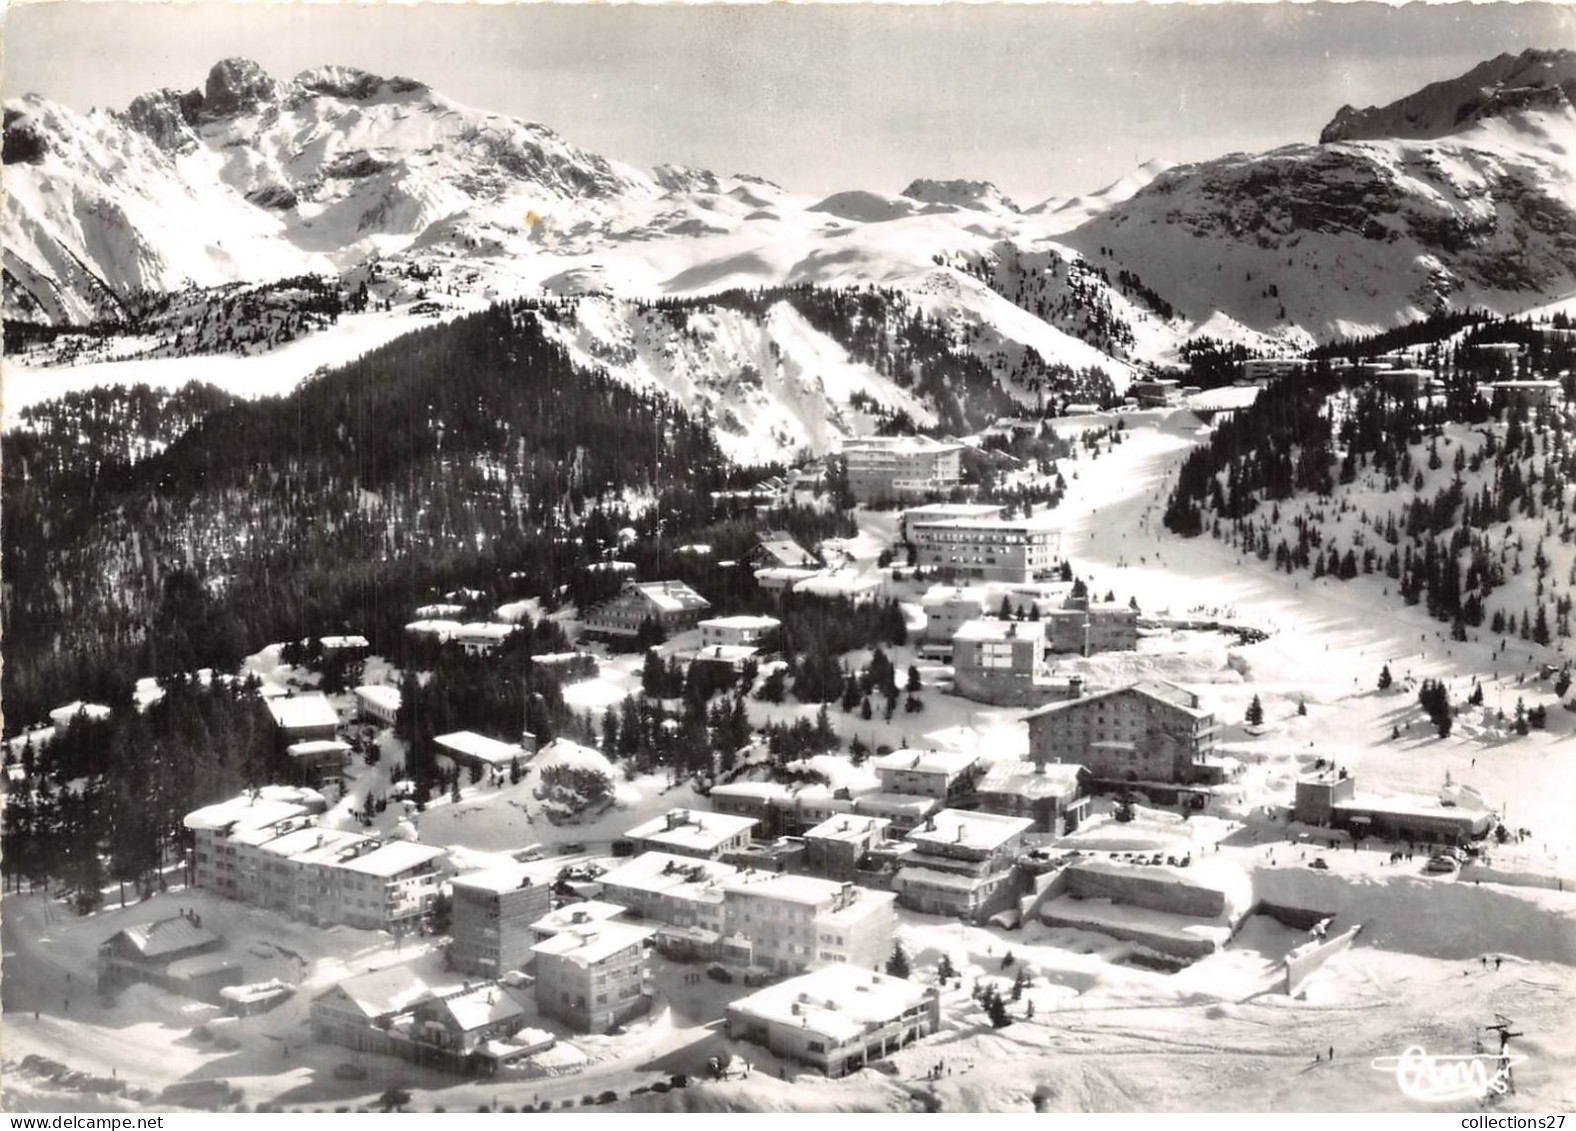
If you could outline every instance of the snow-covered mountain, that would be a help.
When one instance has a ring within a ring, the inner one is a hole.
[[[1457,77],[1431,84],[1386,106],[1359,110],[1344,105],[1320,134],[1320,143],[1390,138],[1431,139],[1455,133],[1472,124],[1519,110],[1561,110],[1576,100],[1576,51],[1528,50],[1519,55],[1502,54]]]
[[[358,350],[409,326],[411,318],[444,317],[513,296],[593,297],[569,344],[633,384],[655,382],[737,432],[735,450],[765,453],[782,437],[822,447],[859,422],[831,387],[820,403],[798,383],[798,372],[843,363],[807,347],[790,318],[732,312],[712,322],[695,302],[728,290],[881,287],[942,330],[959,357],[988,366],[1012,401],[1035,408],[1047,394],[1042,375],[1100,372],[1118,392],[1142,362],[1175,360],[1187,339],[1204,334],[1274,352],[1334,335],[1389,327],[1445,306],[1520,311],[1576,292],[1576,113],[1570,102],[1571,52],[1500,58],[1381,110],[1342,111],[1326,132],[1341,139],[1177,167],[1155,160],[1098,192],[1021,209],[987,181],[917,179],[896,195],[860,187],[815,199],[754,176],[669,165],[643,171],[578,148],[546,127],[459,105],[416,81],[324,66],[281,81],[246,60],[221,61],[198,90],[147,93],[124,110],[81,114],[32,95],[5,106],[4,307],[7,321],[60,326],[113,323],[134,332],[23,357],[24,364],[272,350],[282,366],[336,351],[279,350],[298,337],[355,333]],[[728,392],[726,359],[709,346],[648,362],[648,351],[650,303],[663,297],[689,302],[692,332],[736,344],[738,358],[784,357],[783,381]],[[854,382],[875,404],[922,419],[948,408],[872,373]],[[354,318],[340,321],[311,274],[337,289]],[[911,331],[894,323],[895,345]]]
[[[1365,139],[1323,142],[1175,167],[1062,238],[1109,270],[1134,269],[1190,323],[1254,329],[1296,343],[1387,328],[1442,310],[1476,307],[1514,314],[1576,290],[1576,111],[1564,89],[1550,79],[1545,87],[1499,88],[1480,99],[1454,104],[1469,83],[1438,84],[1446,93],[1360,113],[1344,112],[1325,132]],[[1543,53],[1515,73],[1576,71],[1576,55]],[[1368,132],[1394,127],[1402,136],[1366,138]],[[1441,133],[1442,118],[1459,119],[1453,131]]]

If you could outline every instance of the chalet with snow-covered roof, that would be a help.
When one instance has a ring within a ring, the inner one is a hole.
[[[124,928],[99,945],[97,967],[99,993],[111,994],[140,981],[194,999],[218,1003],[220,990],[244,980],[240,962],[214,954],[225,946],[221,937],[203,927],[199,916],[190,912],[146,924]]]
[[[669,636],[695,627],[711,603],[682,581],[628,582],[616,597],[596,607],[586,616],[585,631],[587,635],[618,640],[630,640],[636,637],[643,623],[649,620]]]
[[[759,534],[757,544],[746,553],[743,560],[752,567],[759,569],[783,567],[819,569],[822,564],[813,553],[801,546],[791,535],[784,531],[771,531]]]

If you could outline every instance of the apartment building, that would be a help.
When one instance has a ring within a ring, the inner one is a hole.
[[[969,752],[901,749],[872,760],[871,766],[878,774],[883,792],[935,798],[946,806],[970,798],[981,770],[979,754]]]
[[[752,964],[780,973],[796,973],[830,963],[844,963],[869,968],[883,962],[890,952],[896,922],[893,895],[815,877],[776,874],[742,873],[723,883],[727,935],[749,938]]]
[[[781,620],[770,616],[737,615],[727,617],[709,618],[697,622],[701,632],[701,649],[716,646],[729,646],[758,648],[769,633],[781,626]]]
[[[916,550],[916,565],[950,579],[1010,583],[1028,583],[1046,577],[1057,567],[1060,557],[1060,532],[1052,527],[1049,514],[1025,519],[983,518],[942,519],[918,519],[907,521],[907,538]]]
[[[534,987],[538,1011],[582,1033],[604,1033],[650,1009],[649,980],[645,951],[653,930],[632,923],[611,920],[570,928],[534,945],[536,980]]]
[[[1017,893],[1013,871],[1022,848],[1023,834],[1033,826],[1030,819],[996,814],[945,809],[926,820],[925,824],[908,832],[905,839],[916,846],[914,852],[907,856],[893,879],[893,890],[902,905],[925,913],[964,917],[977,921],[1009,905]]]
[[[938,441],[922,435],[866,437],[846,440],[842,449],[850,490],[861,505],[945,494],[961,485],[961,443]]]
[[[388,727],[394,726],[401,706],[401,693],[398,687],[378,684],[358,686],[354,691],[358,720]]]
[[[1145,681],[1121,688],[1043,706],[1025,716],[1030,728],[1030,759],[1036,762],[1084,764],[1095,779],[1119,782],[1209,783],[1220,779],[1220,767],[1212,758],[1219,729],[1212,713],[1200,707],[1198,696],[1163,681]]]
[[[846,814],[832,817],[805,832],[806,862],[810,872],[835,881],[853,880],[857,874],[861,860],[873,849],[885,843],[892,823],[888,818]]]
[[[452,882],[451,942],[447,954],[453,969],[465,974],[495,979],[510,971],[523,970],[530,959],[530,948],[538,939],[533,925],[551,910],[551,885],[534,879],[519,867],[500,867],[459,875]]]

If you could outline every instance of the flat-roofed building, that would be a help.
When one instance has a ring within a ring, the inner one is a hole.
[[[1029,518],[947,519],[915,519],[907,523],[908,539],[916,549],[917,566],[949,578],[990,582],[1027,583],[1048,576],[1059,565],[1060,535],[1049,513]]]
[[[728,864],[673,855],[665,852],[646,852],[609,871],[600,878],[604,900],[629,908],[631,917],[647,919],[678,929],[674,941],[690,932],[681,948],[708,955],[713,952],[726,927],[723,884],[737,875],[739,870]],[[665,943],[664,936],[658,936],[659,945]]]
[[[964,622],[954,635],[952,654],[955,690],[961,695],[974,701],[1003,705],[1031,705],[1051,697],[1048,691],[1042,694],[1040,684],[1049,687],[1050,667],[1046,658],[1048,647],[1044,622],[980,618]]]
[[[854,879],[866,854],[886,841],[891,822],[888,818],[863,816],[851,813],[831,817],[804,833],[807,866],[812,873],[837,881]]]
[[[853,799],[853,811],[860,815],[886,818],[890,822],[893,835],[901,835],[920,825],[929,817],[944,808],[944,804],[940,799],[930,796],[880,791],[861,795]]]
[[[565,930],[613,919],[625,918],[629,909],[622,905],[601,900],[582,900],[563,905],[538,919],[530,925],[533,943],[543,941]]]
[[[759,647],[768,635],[782,624],[778,618],[769,616],[737,615],[728,617],[710,618],[699,621],[702,649],[712,646],[739,646],[753,648]]]
[[[438,748],[437,764],[446,768],[479,766],[482,770],[505,771],[516,761],[523,767],[536,750],[536,737],[525,731],[519,744],[507,743],[469,731],[460,731],[434,737],[433,742]]]
[[[401,703],[401,692],[397,686],[379,684],[358,686],[354,691],[358,719],[387,727],[395,726]]]
[[[1563,383],[1556,379],[1499,380],[1486,386],[1491,394],[1493,411],[1498,412],[1507,408],[1524,409],[1556,405],[1564,401]]]
[[[879,776],[883,792],[914,795],[934,798],[946,805],[971,797],[981,769],[979,754],[969,752],[901,749],[874,759],[871,764]]]
[[[761,569],[780,567],[820,569],[821,563],[814,554],[799,544],[791,535],[783,531],[771,531],[760,535],[758,543],[746,553],[743,560],[752,567]]]
[[[983,812],[1031,819],[1033,832],[1063,834],[1071,832],[1087,817],[1090,800],[1084,793],[1081,778],[1083,767],[1075,764],[1035,762],[1013,759],[1003,759],[991,764],[977,786],[978,808]]]
[[[1140,408],[1157,408],[1174,407],[1181,404],[1183,395],[1180,380],[1168,378],[1154,378],[1154,379],[1135,381],[1128,386],[1127,395],[1135,400]]]
[[[889,893],[863,889],[852,884],[808,876],[743,872],[723,883],[727,936],[748,938],[752,964],[779,973],[796,973],[821,965],[840,962],[869,968],[885,960],[890,953],[895,925],[894,897]]]
[[[966,587],[947,585],[937,585],[928,590],[921,599],[921,606],[926,616],[926,624],[922,638],[928,643],[951,643],[957,631],[966,622],[980,617],[990,611],[989,591],[982,586]]]
[[[624,834],[636,853],[655,851],[707,860],[718,860],[726,853],[748,846],[752,831],[758,823],[755,818],[690,809],[676,809],[629,830]]]
[[[943,522],[963,519],[982,520],[991,520],[999,518],[1005,508],[1003,504],[991,503],[933,503],[910,508],[903,511],[899,521],[899,537],[902,542],[913,543],[909,528],[912,523]]]
[[[842,450],[850,489],[858,502],[864,504],[920,498],[948,493],[961,485],[961,443],[937,441],[924,435],[859,437],[845,441]]]
[[[1070,653],[1087,656],[1103,652],[1136,650],[1138,635],[1138,611],[1129,605],[1113,602],[1095,602],[1083,597],[1068,597],[1060,609],[1042,610],[1040,614],[1045,629],[1050,650],[1055,653]]]
[[[523,970],[530,959],[530,947],[539,940],[533,925],[550,911],[551,887],[517,866],[503,866],[456,876],[452,882],[451,942],[447,953],[451,964],[460,973],[496,979],[509,971]]]
[[[448,854],[444,848],[408,841],[392,841],[339,865],[341,910],[340,921],[349,926],[409,933],[419,927],[437,894],[441,877],[436,862]]]
[[[533,945],[536,979],[534,987],[538,1011],[580,1032],[603,1033],[647,1011],[650,1006],[645,950],[653,929],[617,920],[606,920],[571,928]]]
[[[494,654],[502,648],[505,641],[519,629],[519,625],[511,623],[472,622],[463,624],[450,636],[449,640],[464,650],[467,655],[476,656]]]
[[[1243,361],[1243,376],[1247,381],[1273,380],[1302,373],[1308,366],[1308,362],[1299,358],[1250,358]]]
[[[1018,893],[1012,870],[1022,849],[1023,835],[1033,826],[1031,819],[987,813],[945,809],[928,818],[925,824],[908,832],[905,838],[916,847],[893,877],[893,890],[902,905],[925,913],[964,917],[977,921],[1010,904]]]
[[[753,1042],[780,1057],[809,1065],[830,1077],[840,1077],[886,1057],[936,1031],[940,1023],[940,995],[934,987],[848,965],[833,965],[762,989],[727,1006],[727,1034],[729,1039]]]
[[[314,693],[270,698],[265,703],[282,737],[288,742],[335,739],[339,720],[338,713],[323,694]]]
[[[1404,397],[1416,397],[1426,391],[1433,379],[1433,371],[1417,368],[1398,368],[1379,371],[1376,376],[1381,388],[1392,395]]]
[[[1082,764],[1095,779],[1116,782],[1208,783],[1219,779],[1218,767],[1212,760],[1218,729],[1213,714],[1201,707],[1197,696],[1173,684],[1152,680],[1041,707],[1026,715],[1030,732],[1030,759],[1037,762]]]
[[[337,739],[320,739],[293,743],[286,747],[286,753],[299,776],[297,780],[321,781],[340,778],[350,761],[351,749],[349,744]]]
[[[1293,816],[1297,821],[1311,825],[1344,829],[1357,836],[1380,836],[1389,839],[1460,845],[1484,836],[1499,822],[1496,814],[1478,793],[1460,786],[1438,795],[1359,792],[1356,779],[1344,770],[1327,769],[1304,774],[1295,785]]]

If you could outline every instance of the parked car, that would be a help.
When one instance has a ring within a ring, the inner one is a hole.
[[[1425,865],[1424,871],[1428,873],[1447,874],[1452,874],[1458,871],[1459,865],[1455,860],[1446,856],[1436,855],[1431,857]]]
[[[1329,866],[1326,860],[1322,857],[1318,857],[1311,861],[1309,866],[1314,869],[1321,870],[1328,870]]]

